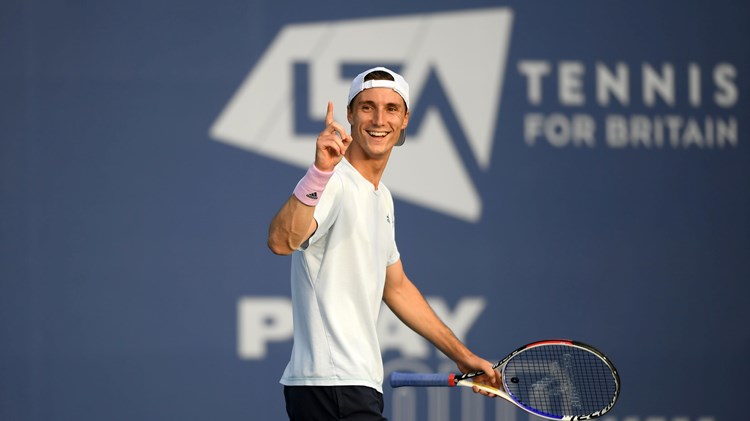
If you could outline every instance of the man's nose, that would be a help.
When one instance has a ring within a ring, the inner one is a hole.
[[[373,113],[372,117],[373,121],[374,124],[380,126],[384,124],[384,112],[381,110],[376,108]]]

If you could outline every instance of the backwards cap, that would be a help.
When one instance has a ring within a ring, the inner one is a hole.
[[[409,88],[408,84],[402,76],[384,67],[376,67],[359,74],[352,82],[349,92],[347,105],[350,105],[352,101],[358,94],[364,90],[372,88],[391,88],[402,97],[406,105],[407,111],[410,109],[409,92]],[[367,75],[376,71],[382,71],[391,75],[394,80],[364,80]],[[400,146],[404,143],[406,133],[403,129],[395,146]]]

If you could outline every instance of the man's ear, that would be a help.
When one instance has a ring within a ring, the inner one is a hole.
[[[407,127],[410,114],[410,113],[408,110],[405,115],[404,121],[402,126],[401,128],[402,130],[406,128]]]

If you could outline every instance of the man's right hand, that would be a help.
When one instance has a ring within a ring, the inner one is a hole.
[[[351,136],[342,125],[334,121],[333,103],[329,101],[325,119],[326,125],[325,129],[317,136],[316,146],[315,167],[322,171],[332,171],[336,165],[340,162],[352,140]]]

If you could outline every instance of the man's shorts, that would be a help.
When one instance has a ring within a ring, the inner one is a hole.
[[[334,420],[357,421],[387,421],[382,414],[384,406],[383,395],[374,389],[363,386],[284,386],[284,392],[287,413],[291,421],[325,421]]]

